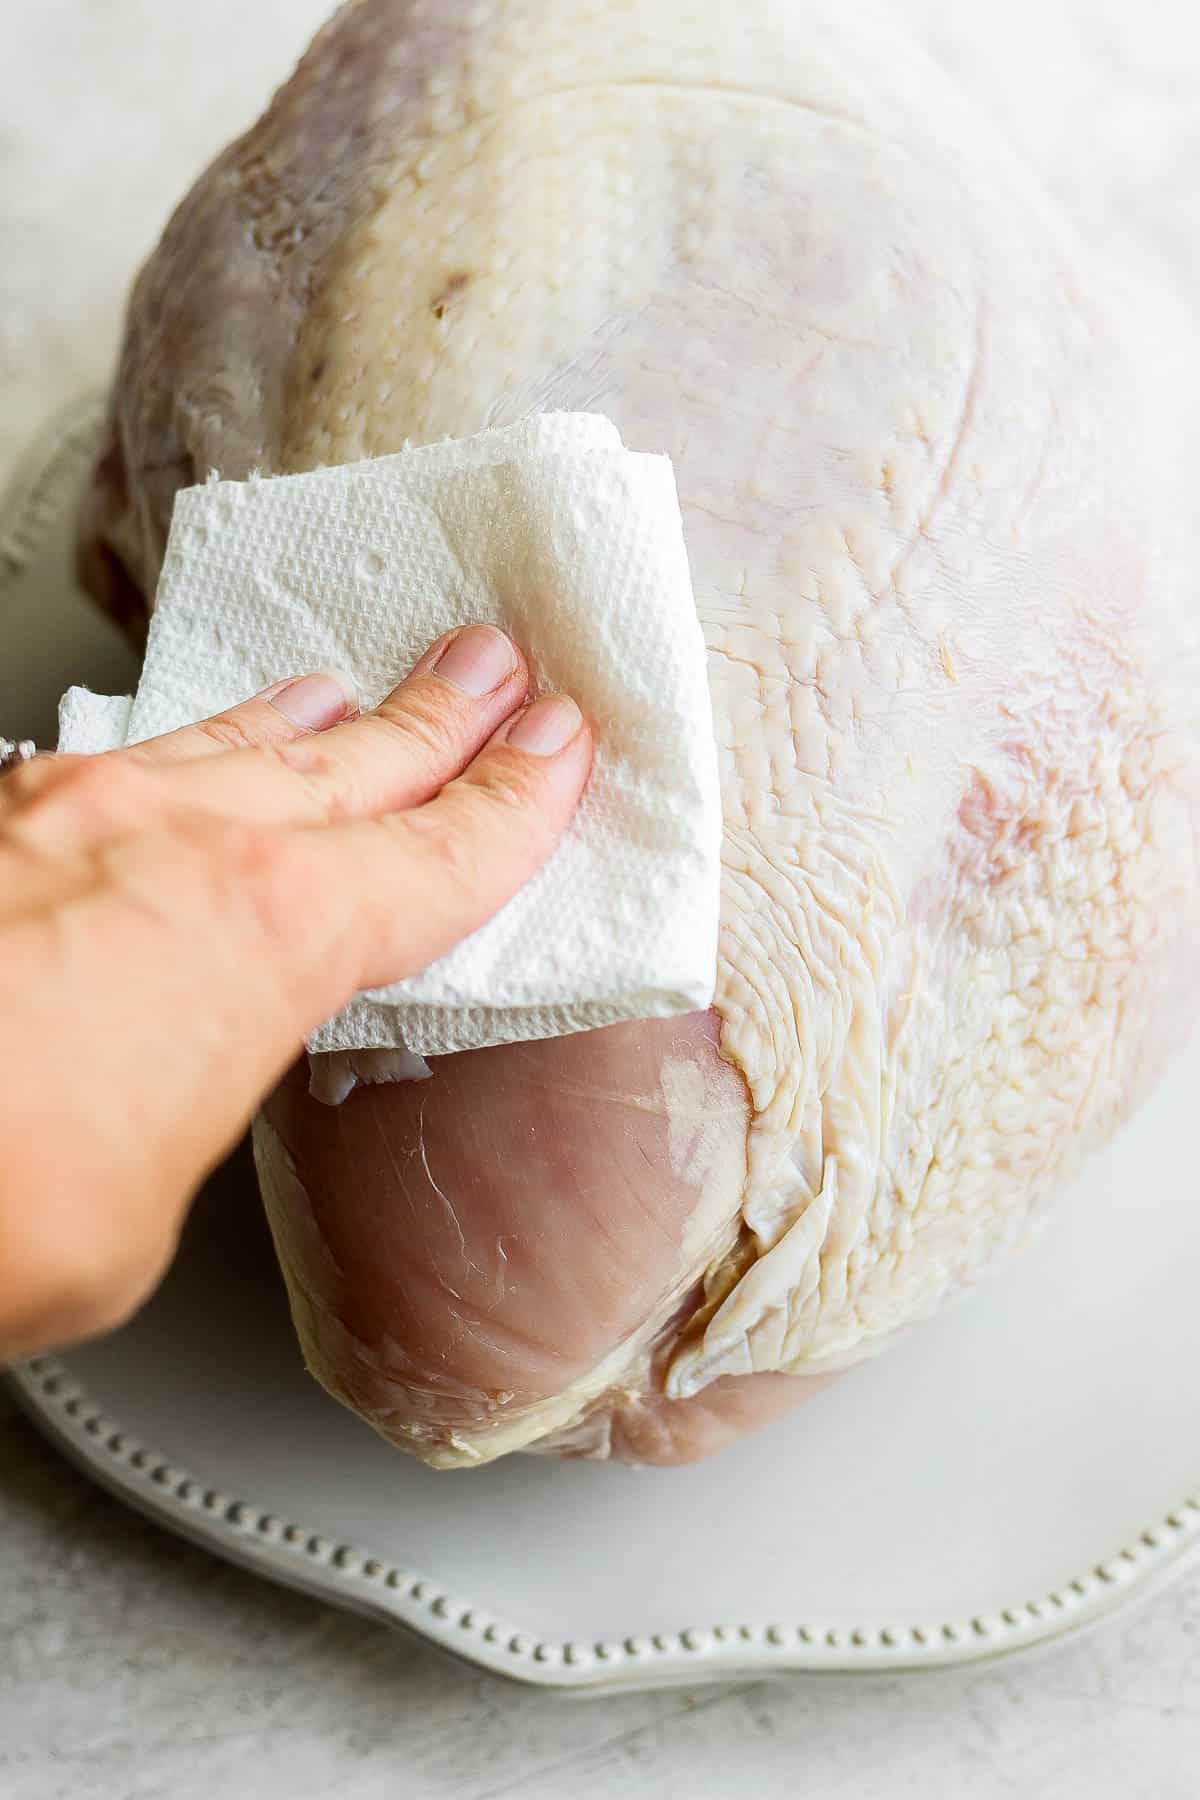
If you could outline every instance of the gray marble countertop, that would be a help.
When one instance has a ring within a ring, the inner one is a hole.
[[[256,1580],[161,1532],[97,1490],[56,1456],[0,1394],[0,1791],[7,1800],[202,1800],[338,1795],[340,1799],[692,1800],[808,1794],[823,1800],[892,1800],[931,1795],[977,1800],[1192,1800],[1200,1790],[1200,1574],[1120,1616],[1085,1641],[969,1674],[804,1680],[578,1702],[522,1690],[444,1662],[416,1643]],[[0,481],[12,470],[23,441],[57,404],[107,377],[127,278],[191,176],[260,106],[333,0],[39,0],[6,16],[0,147],[0,379]],[[890,0],[998,117],[1095,240],[1195,294],[1200,287],[1200,189],[1193,176],[1200,131],[1200,48],[1189,0],[1016,0],[991,9],[950,0]]]

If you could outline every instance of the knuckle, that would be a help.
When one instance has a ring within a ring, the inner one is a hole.
[[[266,827],[238,825],[227,827],[215,876],[227,889],[226,904],[231,911],[248,910],[255,933],[275,948],[294,949],[299,938],[310,933],[313,922],[326,911],[326,899],[314,877],[302,836]]]
[[[118,753],[63,759],[28,796],[28,810],[62,812],[78,824],[104,827],[126,823],[144,813],[152,787],[152,773],[137,762]]]
[[[237,711],[214,716],[199,722],[195,728],[199,736],[222,750],[237,750],[258,747],[259,741],[244,719],[240,718]]]
[[[304,795],[303,814],[315,823],[336,824],[357,816],[363,803],[362,780],[354,764],[348,757],[333,753],[318,735],[313,738],[271,747],[267,754],[288,777],[299,795]]]
[[[418,680],[405,690],[403,700],[387,702],[373,715],[390,735],[394,744],[398,735],[410,755],[432,770],[444,770],[457,766],[462,754],[463,720],[454,691],[445,683],[427,683]]]
[[[252,894],[273,892],[284,884],[289,857],[288,842],[283,833],[269,827],[246,824],[231,824],[222,833],[221,862],[238,891]]]
[[[18,809],[25,807],[45,792],[57,780],[61,780],[64,767],[69,763],[73,764],[84,759],[77,758],[49,760],[39,758],[19,765],[4,775],[0,788],[0,795],[8,807]]]
[[[518,771],[505,769],[484,781],[465,782],[456,790],[453,828],[447,829],[447,819],[434,808],[409,817],[428,829],[428,846],[442,881],[462,893],[477,889],[493,863],[507,864],[515,845],[519,844],[522,862],[532,853],[534,861],[544,856],[553,840],[549,827],[533,799],[534,786]]]
[[[519,831],[524,840],[551,841],[552,834],[545,810],[543,769],[534,759],[502,755],[487,758],[476,771],[472,787],[492,821],[491,830]]]

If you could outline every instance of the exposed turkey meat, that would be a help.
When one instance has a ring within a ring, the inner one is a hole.
[[[82,545],[90,583],[130,618],[154,588],[175,490],[214,469],[229,478],[359,458],[556,408],[604,411],[633,446],[675,459],[722,756],[725,878],[718,1000],[712,1014],[440,1059],[429,1082],[360,1088],[337,1110],[313,1102],[299,1068],[270,1101],[256,1133],[264,1191],[309,1365],[384,1434],[437,1464],[474,1463],[522,1446],[667,1460],[700,1454],[789,1404],[968,1287],[1018,1245],[1088,1151],[1139,1101],[1194,1013],[1198,926],[1195,536],[1190,326],[1143,310],[1135,332],[1037,189],[935,70],[870,16],[826,1],[362,0],[337,15],[262,121],[200,180],[139,280]]]

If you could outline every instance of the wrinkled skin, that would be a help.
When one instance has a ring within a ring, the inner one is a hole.
[[[431,1082],[360,1088],[337,1110],[314,1102],[299,1067],[267,1105],[256,1136],[265,1197],[310,1366],[338,1397],[431,1463],[469,1465],[519,1447],[670,1462],[704,1454],[802,1398],[1004,1261],[1079,1165],[1142,1097],[1192,1020],[1197,992],[1197,671],[1191,327],[1142,299],[1136,329],[1034,186],[930,65],[868,18],[825,0],[741,0],[718,31],[689,0],[366,0],[339,13],[261,123],[201,179],[140,278],[81,546],[90,585],[131,622],[153,591],[175,490],[205,474],[303,470],[565,407],[608,413],[632,446],[673,456],[710,665],[726,819],[720,972],[711,1014],[440,1059]]]

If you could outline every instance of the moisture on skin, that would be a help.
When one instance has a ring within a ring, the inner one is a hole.
[[[338,1109],[319,1105],[298,1068],[269,1102],[255,1131],[265,1196],[310,1367],[392,1441],[437,1464],[471,1466],[516,1448],[672,1462],[704,1454],[804,1397],[973,1284],[1017,1247],[1078,1166],[1144,1095],[1195,1014],[1198,926],[1195,542],[1192,326],[1109,289],[1035,185],[932,66],[873,17],[823,0],[746,0],[721,11],[673,0],[362,0],[337,14],[264,118],[197,183],[139,279],[80,549],[90,585],[128,619],[145,616],[178,487],[205,476],[305,470],[565,408],[607,413],[631,447],[673,457],[709,662],[725,816],[721,955],[712,1013],[435,1060],[432,1081],[360,1087]]]

